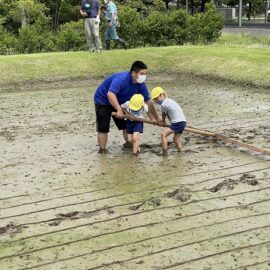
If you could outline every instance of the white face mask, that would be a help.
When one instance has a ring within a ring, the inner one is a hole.
[[[146,75],[139,75],[137,81],[139,83],[144,83],[146,80]]]

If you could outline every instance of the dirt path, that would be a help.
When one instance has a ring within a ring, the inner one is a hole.
[[[120,134],[112,124],[108,155],[97,155],[94,109],[91,95],[99,82],[92,82],[87,86],[85,82],[80,85],[63,86],[35,87],[1,92],[0,139],[1,150],[0,161],[0,257],[1,269],[157,269],[270,269],[270,158],[187,133],[183,135],[184,153],[178,154],[171,143],[168,158],[161,156],[160,127],[146,126],[142,139],[142,155],[135,159],[128,149],[122,148],[123,141]],[[249,143],[270,149],[270,93],[263,89],[246,89],[229,85],[221,86],[216,83],[183,77],[171,78],[166,76],[149,80],[149,88],[161,84],[172,97],[181,103],[190,125],[222,133]]]

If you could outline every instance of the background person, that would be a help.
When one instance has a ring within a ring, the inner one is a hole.
[[[122,39],[118,36],[116,28],[121,26],[120,25],[118,18],[117,8],[113,1],[111,0],[106,0],[104,1],[107,6],[106,13],[106,30],[105,37],[106,49],[109,50],[110,50],[110,41],[111,39],[116,41],[122,45],[126,50],[128,45],[123,39]]]
[[[99,31],[100,15],[101,9],[100,4],[98,0],[83,0],[81,3],[80,13],[84,18],[84,22],[85,34],[88,47],[90,52],[101,52],[102,50],[102,44],[99,35]]]
[[[130,71],[126,71],[114,74],[105,79],[104,81],[97,89],[94,96],[94,100],[96,113],[96,119],[98,136],[99,152],[102,153],[107,153],[106,147],[107,143],[111,117],[112,117],[118,129],[123,131],[123,136],[126,142],[128,142],[126,120],[123,119],[124,114],[120,105],[131,99],[134,94],[141,94],[144,98],[145,103],[148,105],[150,113],[159,122],[160,120],[157,114],[152,101],[151,101],[148,89],[145,83],[147,71],[147,65],[140,61],[135,61],[132,65]],[[111,116],[111,112],[116,112],[116,116]]]

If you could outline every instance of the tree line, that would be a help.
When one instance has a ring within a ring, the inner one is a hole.
[[[84,34],[83,21],[79,13],[80,0],[0,0],[0,54],[7,54],[80,50],[87,50]],[[206,0],[192,0],[189,14],[185,10],[185,0],[120,0],[115,1],[119,11],[119,19],[121,23],[121,27],[118,31],[121,36],[127,40],[131,47],[148,46],[156,46],[179,45],[189,43],[193,44],[202,43],[211,43],[217,39],[223,26],[223,21],[217,14],[213,3],[206,3]],[[105,19],[101,20],[101,36],[102,38],[105,30]],[[105,6],[101,0],[100,2]]]

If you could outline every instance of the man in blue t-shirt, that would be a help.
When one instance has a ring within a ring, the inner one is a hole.
[[[100,17],[101,9],[100,4],[98,0],[82,0],[80,9],[80,13],[84,18],[84,22],[85,34],[88,47],[90,52],[101,52],[102,50],[102,45],[101,40],[99,36],[99,29]]]
[[[123,135],[126,142],[128,141],[126,127],[126,120],[122,119],[124,115],[120,104],[122,104],[131,99],[134,94],[139,94],[143,95],[145,102],[148,106],[150,112],[158,123],[160,120],[152,103],[149,92],[145,83],[147,71],[147,65],[140,61],[135,61],[129,71],[117,73],[110,76],[98,87],[95,93],[94,98],[96,113],[96,119],[98,136],[99,150],[100,153],[107,153],[106,146],[108,138],[111,117],[112,117],[119,130],[123,130]],[[116,116],[111,116],[112,112],[116,112]]]

